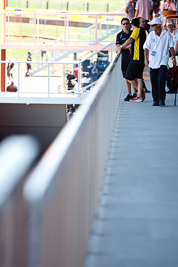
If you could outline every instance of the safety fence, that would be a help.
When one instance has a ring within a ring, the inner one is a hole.
[[[77,60],[73,60],[69,59],[56,61],[56,60],[52,58],[47,61],[35,61],[36,54],[31,55],[32,61],[15,61],[12,59],[5,61],[0,61],[1,65],[6,64],[6,70],[8,65],[9,64],[13,64],[13,67],[8,75],[10,77],[6,77],[6,92],[9,92],[7,96],[12,96],[12,92],[9,88],[12,81],[17,88],[17,91],[13,95],[17,97],[35,95],[46,95],[47,97],[57,95],[69,94],[77,97],[81,97],[81,94],[87,90],[89,90],[95,85],[99,78],[104,72],[108,66],[113,60],[115,43],[110,43],[101,49],[91,54],[83,56],[83,59]],[[75,75],[71,81],[73,88],[70,90],[68,90],[68,75],[71,71]],[[27,77],[27,70],[29,78]],[[63,53],[65,54],[65,50]]]
[[[103,40],[107,41],[110,36],[116,33],[120,28],[120,23],[121,19],[124,15],[124,13],[119,13],[115,12],[111,13],[64,13],[57,12],[53,13],[49,12],[44,13],[40,12],[25,12],[19,11],[15,12],[11,12],[3,11],[4,20],[3,41],[3,45],[15,45],[19,44],[32,45],[40,45],[44,44],[49,46],[56,42],[56,50],[59,45],[77,45],[85,44],[83,45],[91,44],[96,45]],[[109,41],[115,41],[115,36],[114,39]]]
[[[39,153],[40,149],[38,141],[33,137],[29,135],[12,135],[3,140],[0,144],[0,164],[1,168],[0,175],[0,266],[6,266],[10,267],[15,266],[27,266],[27,249],[25,245],[27,237],[26,236],[27,219],[26,214],[27,210],[26,209],[25,203],[22,197],[22,191],[25,180],[29,171],[32,167]]]
[[[18,211],[25,215],[24,225],[19,224],[15,230],[25,237],[19,240],[18,235],[15,235],[15,244],[23,248],[22,258],[16,258],[21,254],[16,254],[15,246],[10,248],[1,243],[1,250],[3,253],[3,262],[2,266],[15,267],[36,267],[40,266],[49,267],[83,267],[85,256],[88,246],[88,240],[94,216],[97,212],[97,204],[112,134],[119,102],[122,86],[122,76],[120,68],[121,60],[118,53],[115,59],[108,67],[99,80],[94,90],[92,90],[84,104],[80,106],[76,113],[67,124],[62,131],[54,140],[31,173],[29,174],[21,191],[21,200],[26,208]],[[15,208],[9,218],[13,222],[16,218],[16,211]],[[10,232],[7,238],[11,239]],[[18,265],[13,264],[18,261]],[[8,224],[4,225],[8,228]]]

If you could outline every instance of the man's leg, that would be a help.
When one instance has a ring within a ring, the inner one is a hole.
[[[134,80],[127,80],[132,86],[134,90],[134,92],[135,94],[138,90],[138,84],[136,79]]]
[[[136,88],[138,92],[138,97],[141,97],[142,95],[143,86],[143,82],[142,79],[136,79],[134,80],[129,80],[129,83],[134,87],[132,88]]]
[[[154,69],[150,68],[150,77],[152,88],[152,93],[153,101],[156,103],[158,103],[159,99],[158,98],[158,74],[159,70],[158,72],[159,69]]]
[[[131,94],[131,84],[127,81],[129,80],[125,79],[125,82],[128,94]]]
[[[128,94],[131,94],[131,85],[130,81],[129,81],[126,79],[125,78],[125,82]],[[133,86],[133,90],[135,94],[137,93],[137,89],[134,87]]]
[[[144,88],[146,93],[150,93],[150,90],[147,89],[144,79],[143,80],[143,88]]]
[[[166,95],[165,88],[166,76],[167,66],[163,65],[161,65],[159,69],[158,84],[159,100],[163,101],[164,103]]]
[[[138,97],[141,97],[142,96],[143,84],[143,80],[141,79],[135,79],[137,80],[138,88]]]

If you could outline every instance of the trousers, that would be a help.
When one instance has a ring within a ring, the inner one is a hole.
[[[165,88],[166,76],[167,66],[163,65],[161,65],[160,68],[156,69],[154,69],[150,68],[150,77],[152,89],[152,93],[153,101],[155,102],[159,102],[157,101],[162,100],[164,103],[166,96]]]

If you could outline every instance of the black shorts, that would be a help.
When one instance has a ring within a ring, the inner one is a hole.
[[[131,57],[123,57],[122,60],[121,67],[123,76],[125,79],[126,72],[131,59]]]
[[[128,80],[142,79],[143,75],[144,65],[144,63],[139,61],[133,60],[129,63],[125,77]]]

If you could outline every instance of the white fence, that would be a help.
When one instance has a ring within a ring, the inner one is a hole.
[[[87,251],[88,238],[91,228],[93,218],[97,211],[97,203],[108,152],[120,96],[122,84],[122,77],[120,69],[120,58],[116,65],[112,63],[106,71],[98,83],[94,91],[92,91],[86,103],[80,107],[78,111],[54,142],[29,178],[25,188],[24,195],[29,205],[29,216],[31,223],[28,234],[32,237],[30,246],[31,250],[30,257],[30,267],[34,267],[39,266],[39,263],[45,267],[49,266],[78,267],[83,266],[84,258]]]
[[[46,45],[50,46],[54,48],[54,41],[56,41],[56,49],[59,49],[59,45],[83,44],[91,43],[97,45],[98,41],[98,37],[110,32],[112,35],[114,30],[118,31],[120,28],[120,21],[124,14],[124,13],[113,12],[113,13],[99,13],[93,12],[77,13],[45,12],[8,12],[4,11],[3,14],[4,19],[3,24],[4,24],[3,35],[3,44],[10,45],[20,45],[26,44],[41,45],[45,41]],[[88,27],[88,31],[83,31],[82,28],[87,29]],[[106,35],[104,39],[107,39]]]
[[[27,178],[24,188],[21,200],[27,205],[25,210],[20,211],[25,213],[26,227],[21,227],[22,231],[28,231],[23,233],[26,238],[23,239],[25,251],[22,256],[23,260],[19,259],[18,262],[18,267],[83,267],[85,255],[87,251],[89,234],[91,230],[92,222],[94,216],[97,212],[97,204],[109,147],[119,102],[122,86],[122,76],[120,66],[121,60],[118,54],[113,64],[111,63],[95,87],[91,92],[85,103],[81,105],[76,113],[67,124],[62,131],[55,139],[41,159],[35,168]],[[8,265],[10,259],[15,258],[15,249],[9,250],[1,244],[2,251],[4,251],[4,266],[14,267],[13,263]],[[16,236],[16,244],[18,244],[18,236]],[[16,229],[18,233],[21,229]],[[27,262],[23,261],[27,258]]]
[[[37,141],[34,137],[27,135],[13,135],[3,140],[0,144],[0,164],[1,168],[0,175],[0,266],[6,267],[20,266],[18,267],[27,266],[27,248],[26,246],[27,242],[26,227],[27,227],[25,203],[22,198],[22,190],[25,179],[28,172],[31,167],[35,161],[37,156],[39,153],[39,145]]]
[[[41,95],[44,94],[48,97],[54,95],[63,93],[68,94],[75,94],[79,97],[82,92],[96,83],[89,84],[85,89],[82,82],[82,67],[86,60],[92,60],[96,57],[98,53],[107,50],[108,52],[108,61],[113,62],[113,55],[114,51],[113,47],[115,47],[115,43],[110,43],[101,49],[87,56],[80,60],[58,60],[60,61],[51,60],[43,62],[44,61],[0,61],[1,64],[8,64],[9,62],[14,63],[16,70],[11,69],[14,75],[13,81],[17,88],[17,92],[13,94],[19,97],[22,96],[29,96],[29,94],[33,94],[35,97],[35,94]],[[78,82],[76,85],[76,89],[72,91],[67,90],[66,85],[66,80],[65,76],[67,68],[74,69],[78,65]],[[39,73],[41,74],[42,78],[39,84],[39,79],[35,75],[30,77],[25,77],[25,71],[27,63],[31,63],[32,69],[39,69]],[[51,75],[51,74],[55,66],[59,66],[59,71],[55,76]],[[12,91],[11,93],[10,91],[7,96],[12,96]],[[59,80],[56,76],[59,75]],[[6,87],[9,85],[7,83]],[[8,81],[8,78],[5,79]]]

